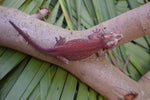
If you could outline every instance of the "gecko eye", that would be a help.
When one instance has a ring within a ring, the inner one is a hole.
[[[116,40],[117,38],[118,42],[123,38],[123,35],[121,34],[117,34],[115,38]]]

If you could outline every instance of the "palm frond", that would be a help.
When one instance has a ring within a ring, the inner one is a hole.
[[[32,99],[39,100],[98,100],[106,100],[96,92],[86,85],[78,80],[77,78],[64,70],[54,65],[47,63],[26,55],[22,53],[6,48],[0,46],[0,100],[14,100],[25,99],[34,100]],[[47,21],[52,24],[62,27],[71,29],[72,30],[83,30],[91,27],[104,21],[114,17],[129,10],[144,4],[144,0],[4,0],[2,4],[4,6],[16,8],[21,10],[27,13],[32,14],[38,11],[40,6],[45,6],[50,8],[51,14],[47,17]],[[131,74],[131,78],[137,80],[143,75],[150,69],[149,64],[150,66],[150,35],[143,37],[121,46],[114,49],[125,62],[128,54],[130,57],[127,71]],[[123,63],[112,53],[116,59],[120,64],[123,68]]]

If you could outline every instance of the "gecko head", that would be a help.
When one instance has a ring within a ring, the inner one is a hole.
[[[112,33],[108,33],[104,34],[104,38],[106,42],[107,48],[111,48],[118,44],[118,42],[122,40],[123,36],[122,34],[118,34],[111,32]]]

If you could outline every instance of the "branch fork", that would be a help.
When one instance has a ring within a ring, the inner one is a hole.
[[[46,48],[53,47],[56,42],[54,38],[60,36],[65,37],[69,40],[80,38],[84,38],[88,36],[91,32],[97,28],[101,29],[101,25],[97,25],[87,30],[81,31],[73,31],[64,29],[47,23],[41,21],[29,15],[15,9],[0,6],[0,45],[2,46],[11,48],[25,53],[45,61],[53,63],[65,69],[73,74],[92,88],[110,100],[150,100],[150,71],[140,79],[138,83],[128,77],[115,67],[111,64],[104,58],[99,59],[94,55],[88,58],[78,61],[73,61],[68,64],[62,63],[53,57],[43,54],[36,50],[31,46],[26,43],[23,38],[17,35],[17,31],[10,25],[9,20],[13,21],[16,24],[24,31],[30,34],[30,37],[41,46]],[[124,36],[123,40],[117,45],[121,45],[137,38],[141,37],[150,33],[150,3],[146,4],[133,10],[127,12],[103,23],[102,23],[105,28],[105,32],[111,32],[111,31],[125,35]]]

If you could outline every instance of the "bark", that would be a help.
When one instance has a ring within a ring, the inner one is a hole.
[[[137,38],[141,37],[150,33],[150,3],[147,4],[135,9],[125,13],[119,16],[105,22],[100,25],[95,26],[87,30],[81,31],[72,31],[68,30],[43,22],[24,13],[15,9],[3,7],[0,7],[0,45],[6,47],[12,48],[30,55],[45,61],[53,63],[65,69],[70,72],[76,76],[82,81],[110,100],[150,100],[150,84],[148,84],[150,81],[150,72],[148,73],[139,80],[139,82],[136,82],[125,75],[118,69],[116,68],[104,58],[98,58],[94,55],[83,60],[77,61],[72,61],[67,65],[59,61],[55,58],[41,53],[28,44],[26,42],[22,37],[18,35],[17,31],[12,27],[8,21],[10,20],[19,26],[23,30],[28,33],[31,38],[37,43],[43,47],[48,48],[53,47],[56,42],[55,37],[61,36],[66,38],[68,40],[79,38],[87,38],[87,36],[93,32],[96,28],[101,29],[101,26],[105,27],[105,32],[113,32],[123,34],[124,36],[123,40],[117,45],[121,45]],[[129,96],[134,98],[128,99]]]

